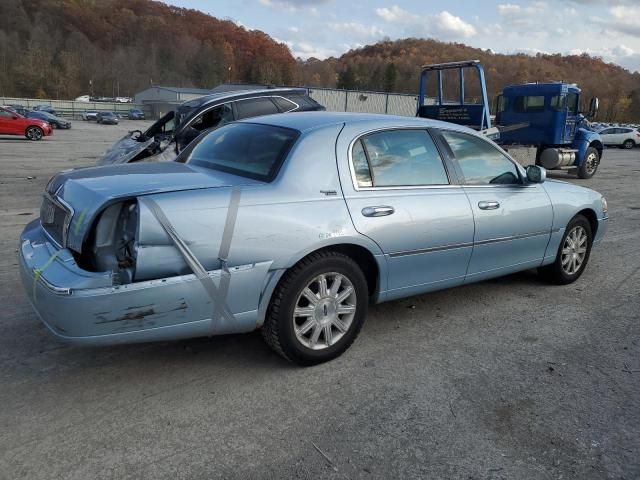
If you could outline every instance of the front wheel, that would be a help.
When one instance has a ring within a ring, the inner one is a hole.
[[[326,251],[314,253],[306,257],[285,273],[273,294],[262,330],[263,337],[269,346],[277,353],[288,360],[301,365],[311,365],[321,363],[335,358],[341,354],[353,343],[361,328],[366,315],[368,303],[368,291],[366,279],[360,268],[349,256],[336,252]]]
[[[586,179],[591,178],[596,172],[598,168],[600,161],[600,154],[596,148],[592,147],[588,147],[585,153],[585,157],[582,163],[578,169],[578,174],[579,178]]]
[[[625,140],[623,144],[623,148],[627,149],[631,149],[635,147],[635,143],[633,140],[629,139],[627,140]]]
[[[593,240],[591,226],[588,220],[582,215],[576,215],[569,223],[566,229],[558,250],[556,258],[553,264],[539,268],[538,271],[542,278],[552,283],[563,285],[571,283],[577,280],[581,275],[586,267],[590,254]]]
[[[35,126],[28,127],[25,133],[26,138],[33,141],[37,141],[42,139],[44,131],[39,127]]]

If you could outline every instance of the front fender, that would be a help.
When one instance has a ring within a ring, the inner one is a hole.
[[[576,157],[575,166],[581,166],[585,158],[587,149],[593,145],[600,152],[600,156],[602,157],[603,145],[600,135],[596,132],[582,128],[578,128],[573,144],[573,147],[578,150]]]

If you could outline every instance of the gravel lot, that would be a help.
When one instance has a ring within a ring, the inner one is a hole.
[[[90,349],[67,346],[56,341],[39,322],[23,295],[17,272],[16,243],[22,227],[38,213],[41,194],[49,177],[59,170],[93,164],[95,157],[129,129],[145,127],[149,122],[124,121],[117,127],[76,121],[71,131],[60,131],[38,143],[15,137],[0,137],[0,327],[0,479],[191,478],[283,478],[640,479],[640,151],[607,150],[600,170],[592,180],[557,177],[595,188],[607,196],[611,220],[607,239],[594,251],[585,274],[577,283],[564,287],[546,286],[531,272],[372,307],[360,337],[347,353],[331,363],[304,369],[287,364],[268,349],[258,333],[186,341]]]

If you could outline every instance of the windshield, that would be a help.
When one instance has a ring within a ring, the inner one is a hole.
[[[284,159],[300,133],[294,130],[267,125],[246,123],[228,124],[201,137],[189,153],[186,163],[226,172],[263,181],[271,181],[276,175]]]

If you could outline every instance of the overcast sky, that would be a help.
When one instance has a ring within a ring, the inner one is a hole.
[[[228,18],[247,28],[261,30],[289,46],[294,56],[324,58],[341,55],[350,49],[373,43],[385,37],[396,39],[410,36],[460,42],[472,46],[504,53],[522,52],[575,53],[587,52],[630,69],[640,71],[640,0],[549,0],[543,1],[447,0],[212,0],[164,0],[171,4],[201,10],[220,18]]]

